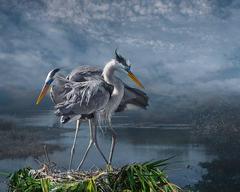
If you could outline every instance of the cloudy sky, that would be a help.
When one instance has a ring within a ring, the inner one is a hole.
[[[180,95],[188,93],[217,93],[221,92],[234,93],[240,93],[240,0],[153,0],[110,1],[104,0],[100,1],[80,0],[0,0],[0,86],[1,90],[0,99],[6,98],[10,95],[22,94],[28,92],[37,92],[41,87],[47,73],[54,67],[63,67],[66,72],[79,65],[88,64],[103,67],[106,62],[112,58],[114,49],[118,47],[120,53],[130,60],[134,72],[143,82],[148,93],[166,95]],[[127,78],[123,80],[130,82]]]

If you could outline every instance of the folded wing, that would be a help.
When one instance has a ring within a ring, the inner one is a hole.
[[[80,82],[69,81],[69,82],[65,84],[65,88],[69,90],[64,96],[65,97],[64,101],[55,105],[56,110],[56,114],[60,116],[84,115],[88,115],[101,110],[105,107],[109,100],[110,96],[111,93],[105,88],[105,83],[104,81],[100,79],[96,79],[92,78],[91,80]]]
[[[146,93],[137,88],[133,88],[125,84],[124,85],[125,89],[124,90],[124,96],[116,112],[121,112],[127,109],[127,106],[132,105],[145,109],[148,105],[148,101],[149,99]],[[103,78],[101,77],[102,73],[102,70],[95,67],[86,66],[82,66],[78,68],[77,68],[74,70],[72,72],[68,77],[70,79],[74,81],[81,81],[86,80],[90,77],[98,77]],[[106,87],[109,91],[110,93],[113,89],[113,86],[106,84]]]
[[[141,108],[146,109],[148,105],[148,101],[149,99],[146,93],[136,88],[129,87],[129,86],[125,84],[124,95],[122,100],[116,112],[121,112],[127,109],[129,105],[132,105]]]

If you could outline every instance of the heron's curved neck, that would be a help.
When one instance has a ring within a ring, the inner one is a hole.
[[[108,62],[105,66],[103,70],[103,74],[102,74],[104,78],[105,81],[110,84],[114,86],[116,83],[116,77],[114,75],[115,69],[116,71],[115,61],[113,58],[112,60]]]
[[[116,110],[120,103],[122,99],[124,92],[124,86],[121,80],[115,76],[114,77],[114,73],[116,69],[116,62],[114,59],[112,60],[106,64],[103,70],[103,76],[105,81],[110,84],[113,85],[114,89],[111,96],[111,99],[110,99],[107,107],[110,113],[111,113]]]

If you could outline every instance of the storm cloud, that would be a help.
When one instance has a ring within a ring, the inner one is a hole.
[[[149,93],[159,95],[178,95],[198,93],[217,93],[221,92],[236,93],[240,92],[240,56],[240,38],[239,34],[240,28],[240,2],[236,0],[175,0],[169,1],[165,0],[102,1],[66,0],[1,0],[0,7],[0,88],[9,94],[19,93],[23,90],[39,90],[48,72],[55,67],[62,67],[67,72],[79,65],[88,64],[103,67],[106,62],[112,58],[114,49],[118,47],[120,53],[130,60],[134,71],[142,80]]]

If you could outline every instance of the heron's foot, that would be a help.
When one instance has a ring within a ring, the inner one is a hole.
[[[110,157],[109,156],[107,163],[109,165],[113,164],[112,163],[112,161]]]
[[[79,171],[82,170],[82,167],[84,163],[84,162],[85,161],[81,162],[75,170],[75,171]]]
[[[71,171],[72,169],[72,164],[71,160],[68,167],[68,171]]]
[[[111,164],[107,164],[106,166],[106,170],[109,172],[112,172],[113,170],[113,168]]]

